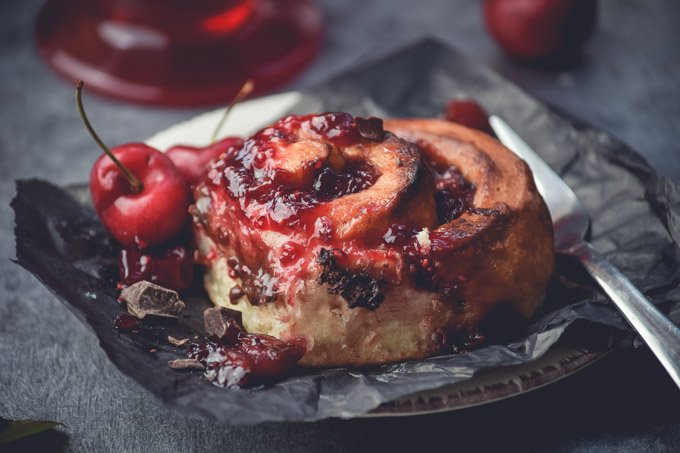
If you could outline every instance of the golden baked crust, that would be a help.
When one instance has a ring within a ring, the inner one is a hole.
[[[250,332],[266,333],[287,340],[303,337],[307,342],[307,352],[300,363],[312,366],[381,364],[432,355],[442,348],[442,335],[468,335],[497,307],[508,307],[527,319],[538,309],[554,266],[552,227],[546,206],[537,191],[528,167],[512,153],[486,134],[437,119],[386,120],[384,137],[340,144],[305,129],[306,116],[294,137],[271,153],[271,166],[286,167],[286,182],[304,190],[322,167],[332,167],[341,173],[358,161],[367,162],[380,173],[358,190],[315,200],[293,225],[272,222],[270,217],[249,215],[256,210],[235,191],[224,191],[220,175],[227,175],[234,160],[219,162],[206,182],[197,188],[195,234],[199,252],[206,265],[205,287],[213,303],[242,311],[244,327]],[[442,221],[440,203],[434,199],[441,193],[441,179],[431,167],[443,168],[456,167],[465,179],[460,199],[464,201],[468,183],[474,185],[474,197],[449,221]],[[235,286],[248,288],[246,296],[230,300],[230,290]],[[281,266],[289,248],[295,251],[294,266]],[[405,225],[406,236],[394,238],[395,225]],[[266,279],[250,284],[255,274]],[[318,232],[320,218],[327,235]]]
[[[476,186],[473,204],[475,210],[466,212],[443,228],[464,233],[469,242],[461,244],[461,248],[455,251],[457,258],[449,263],[451,273],[463,273],[470,276],[465,285],[463,298],[467,301],[476,301],[475,319],[479,319],[488,312],[492,305],[500,302],[508,304],[525,317],[531,317],[540,304],[548,281],[554,269],[554,248],[552,224],[548,210],[534,183],[530,169],[523,161],[493,138],[485,134],[447,121],[430,119],[386,120],[385,127],[404,139],[419,143],[424,153],[447,161],[458,168],[466,179]],[[479,305],[490,305],[486,310]]]

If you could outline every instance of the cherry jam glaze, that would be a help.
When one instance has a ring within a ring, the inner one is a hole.
[[[205,368],[205,377],[216,386],[230,388],[251,386],[266,383],[282,375],[304,356],[305,347],[302,341],[287,343],[270,336],[261,334],[247,334],[240,332],[220,340],[210,339],[190,345],[188,351],[189,357],[198,360]]]
[[[373,310],[382,300],[382,295],[375,292],[376,285],[387,283],[394,285],[400,285],[407,279],[420,288],[439,293],[445,298],[463,304],[457,290],[465,279],[462,275],[454,278],[442,276],[439,271],[451,248],[457,243],[458,237],[449,230],[436,228],[431,230],[417,228],[401,223],[395,223],[389,227],[381,238],[366,238],[362,241],[350,241],[333,249],[334,266],[323,265],[321,281],[330,284],[329,292],[338,292],[333,280],[324,278],[325,274],[337,272],[334,268],[350,268],[355,269],[370,268],[371,264],[382,263],[381,274],[376,281],[376,276],[360,271],[348,274],[343,280],[344,284],[340,291],[347,300],[350,306],[364,306]],[[467,181],[456,167],[434,161],[427,161],[425,165],[434,178],[435,186],[434,196],[439,226],[453,221],[471,209],[476,187]],[[344,296],[346,292],[372,295],[365,305],[359,298]],[[320,264],[325,263],[323,248],[317,259]],[[353,284],[355,280],[365,281],[363,285]]]
[[[120,286],[125,287],[144,280],[178,291],[189,287],[193,278],[193,252],[182,246],[177,245],[155,251],[142,251],[135,249],[121,249],[119,257]]]
[[[419,274],[433,274],[438,263],[427,243],[431,241],[447,242],[446,236],[439,237],[436,229],[423,239],[423,228],[416,225],[394,224],[380,234],[343,241],[337,239],[334,232],[343,225],[332,225],[327,204],[331,200],[363,191],[374,185],[381,175],[354,150],[381,143],[386,136],[379,119],[360,119],[344,113],[327,113],[319,115],[289,116],[255,134],[239,149],[233,148],[214,163],[205,180],[196,189],[196,202],[193,211],[197,231],[204,231],[228,259],[230,277],[241,279],[243,290],[253,304],[272,301],[283,291],[291,304],[296,292],[295,282],[301,280],[312,265],[319,265],[320,249],[334,250],[335,264],[368,276],[368,270],[383,262],[379,275],[370,275],[392,284],[401,284],[406,276],[413,276],[416,283],[428,289],[448,294],[457,283],[443,284],[434,277],[421,278]],[[468,209],[471,204],[475,189],[456,168],[432,162],[420,164],[435,183],[434,196],[439,224],[450,222]],[[276,236],[280,245],[273,249],[261,238]],[[303,160],[296,152],[301,143],[305,144]],[[368,206],[364,215],[372,215]],[[210,252],[209,256],[217,257],[219,253]],[[372,288],[378,283],[370,281]]]
[[[228,197],[238,202],[237,214],[255,227],[283,231],[293,228],[308,228],[316,216],[311,215],[310,211],[327,201],[362,190],[372,185],[378,176],[370,166],[360,162],[349,162],[343,172],[326,166],[321,159],[315,162],[306,162],[303,168],[299,168],[295,174],[287,169],[275,166],[277,162],[287,159],[287,148],[298,140],[300,131],[317,136],[319,140],[340,148],[358,144],[364,141],[357,130],[352,116],[344,113],[329,113],[321,115],[288,116],[271,126],[256,133],[240,148],[233,148],[213,166],[205,182],[211,190],[224,190]],[[306,168],[309,164],[315,168]]]
[[[353,116],[343,113],[327,113],[319,115],[288,116],[251,136],[240,149],[233,148],[214,163],[203,183],[196,190],[196,201],[192,213],[218,244],[228,247],[231,235],[236,234],[232,244],[248,252],[263,248],[257,243],[263,232],[273,232],[289,237],[279,250],[270,250],[267,256],[257,261],[266,261],[268,270],[247,261],[230,267],[244,282],[243,289],[253,303],[273,299],[282,283],[289,282],[315,259],[309,252],[316,244],[332,242],[333,227],[328,220],[324,204],[337,198],[362,191],[374,184],[380,174],[364,160],[344,157],[340,150],[353,146],[359,146],[375,141],[378,135],[372,130],[369,139],[361,134],[375,127],[374,121],[358,128]],[[308,147],[304,150],[296,149],[301,143]]]

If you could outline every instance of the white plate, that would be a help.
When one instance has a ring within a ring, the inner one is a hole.
[[[241,103],[235,106],[220,131],[218,138],[234,135],[243,137],[247,136],[281,117],[302,98],[299,92],[292,91],[259,98]],[[160,150],[165,150],[174,145],[181,144],[196,146],[204,146],[208,144],[215,128],[223,115],[225,109],[218,109],[200,115],[184,122],[176,124],[146,140],[147,144]]]

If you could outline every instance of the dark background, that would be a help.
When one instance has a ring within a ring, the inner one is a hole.
[[[29,274],[9,261],[14,255],[13,218],[8,203],[14,193],[14,179],[35,176],[61,184],[86,181],[90,166],[98,154],[83,129],[73,104],[72,86],[53,76],[33,49],[32,26],[40,1],[2,0],[0,8],[0,418],[56,419],[67,426],[32,440],[68,451],[239,451],[311,451],[453,449],[568,451],[680,451],[680,394],[646,348],[616,352],[572,377],[523,396],[464,411],[421,417],[343,421],[332,420],[311,424],[280,424],[232,428],[175,415],[112,366],[97,345],[94,335]],[[599,26],[580,65],[560,72],[546,72],[519,66],[506,59],[486,34],[481,21],[479,0],[394,1],[322,0],[327,22],[327,38],[321,55],[303,75],[284,89],[304,88],[357,63],[370,60],[427,33],[453,45],[469,57],[486,64],[536,96],[619,137],[641,153],[666,177],[680,183],[680,149],[674,144],[680,120],[680,4],[672,0],[601,0]],[[87,110],[107,143],[138,141],[205,109],[165,110],[121,104],[90,96]]]

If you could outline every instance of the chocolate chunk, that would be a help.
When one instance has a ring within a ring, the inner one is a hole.
[[[381,291],[381,283],[367,274],[358,274],[349,279],[349,284],[343,288],[340,294],[348,301],[350,308],[363,307],[374,310],[381,304],[384,299],[384,295]]]
[[[323,269],[319,277],[320,284],[326,283],[331,286],[326,290],[332,294],[339,294],[347,301],[350,308],[364,307],[370,310],[376,309],[384,300],[384,295],[382,292],[383,282],[372,277],[366,273],[353,273],[339,266],[335,257],[332,251],[327,249],[322,248],[319,252],[317,260]]]
[[[364,118],[360,117],[356,117],[355,122],[357,129],[360,135],[364,138],[375,141],[382,141],[384,137],[383,120],[379,118],[375,117]]]
[[[237,342],[239,334],[243,332],[240,323],[240,312],[222,307],[213,307],[204,310],[204,325],[206,336],[219,339],[223,339],[229,342]]]
[[[181,370],[202,370],[206,368],[196,359],[186,358],[188,359],[177,359],[171,360],[167,363],[172,369]]]
[[[188,342],[190,338],[178,339],[172,336],[167,336],[167,341],[174,346],[178,347],[182,346]]]
[[[146,281],[141,281],[130,286],[124,289],[121,294],[121,299],[127,303],[127,308],[129,313],[141,319],[148,315],[177,318],[185,308],[185,304],[180,300],[177,292]]]

